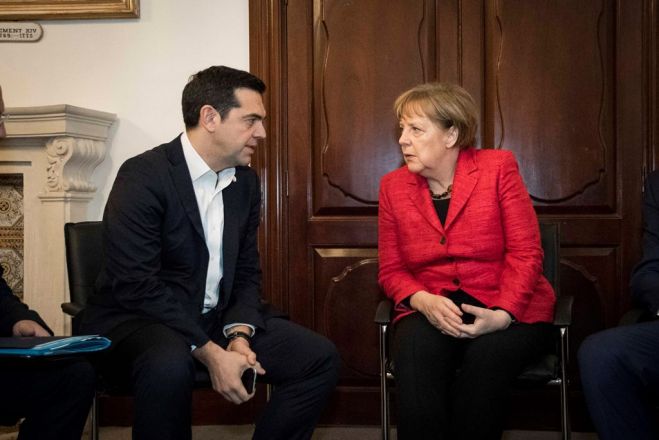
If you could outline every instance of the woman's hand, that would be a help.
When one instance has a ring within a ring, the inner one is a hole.
[[[463,325],[461,316],[463,314],[459,307],[451,300],[444,296],[432,294],[426,291],[418,291],[410,297],[410,304],[412,308],[422,313],[432,325],[445,334],[460,338],[460,331],[459,326]]]
[[[474,338],[484,334],[490,333],[508,328],[512,320],[511,316],[504,310],[493,310],[462,303],[462,310],[467,313],[473,314],[475,317],[474,323],[469,325],[461,323],[455,327],[459,333],[458,337],[467,338]]]

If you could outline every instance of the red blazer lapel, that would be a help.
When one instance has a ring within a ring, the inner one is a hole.
[[[412,201],[414,206],[420,211],[424,219],[425,219],[436,229],[443,234],[444,230],[439,220],[431,199],[429,187],[426,179],[418,175],[408,172],[409,176],[408,182],[409,188],[409,196]]]
[[[473,158],[474,152],[473,148],[467,148],[460,152],[456,166],[456,169],[453,181],[453,186],[450,204],[445,224],[445,229],[449,228],[466,204],[472,193],[476,185],[480,173]]]

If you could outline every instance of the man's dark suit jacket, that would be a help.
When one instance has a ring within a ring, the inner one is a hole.
[[[31,310],[15,296],[6,282],[2,277],[4,273],[4,269],[0,265],[0,337],[5,337],[12,336],[12,329],[15,323],[21,320],[31,320],[40,324],[43,328],[52,333],[50,329],[36,312]]]
[[[173,140],[128,160],[120,168],[105,209],[103,224],[105,262],[96,284],[96,292],[89,300],[82,322],[82,332],[108,334],[122,324],[121,328],[131,328],[129,321],[142,323],[151,321],[162,323],[179,332],[190,345],[203,346],[210,338],[200,326],[209,256],[205,241],[203,228],[191,178],[183,153],[180,136]],[[264,329],[264,313],[271,313],[270,309],[265,310],[260,301],[261,274],[257,244],[257,230],[260,219],[260,185],[256,174],[250,167],[236,167],[236,180],[222,191],[224,204],[223,273],[217,310],[219,324],[244,323]],[[115,341],[122,336],[113,335]]]
[[[654,171],[647,177],[645,185],[643,210],[644,222],[643,247],[643,257],[633,271],[630,283],[632,295],[635,301],[655,315],[659,310],[659,194],[659,171]]]

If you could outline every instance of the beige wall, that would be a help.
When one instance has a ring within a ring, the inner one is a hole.
[[[40,21],[45,36],[37,43],[0,43],[0,78],[6,105],[10,107],[69,104],[117,114],[118,121],[112,129],[107,158],[94,173],[93,182],[98,186],[98,193],[88,208],[88,219],[100,219],[105,202],[118,168],[125,159],[175,137],[183,128],[180,112],[180,93],[189,75],[209,65],[223,64],[248,70],[249,62],[248,0],[141,0],[141,15],[139,19]]]

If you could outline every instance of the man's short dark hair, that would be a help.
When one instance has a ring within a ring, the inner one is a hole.
[[[262,80],[248,72],[224,66],[212,66],[191,76],[182,93],[182,109],[184,122],[187,128],[198,126],[200,110],[204,105],[209,105],[215,108],[224,120],[231,109],[239,106],[234,91],[239,88],[251,89],[261,94],[265,93],[266,87]]]

